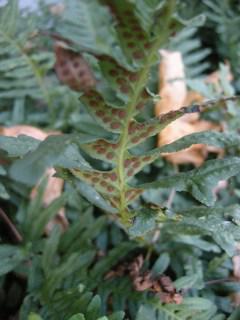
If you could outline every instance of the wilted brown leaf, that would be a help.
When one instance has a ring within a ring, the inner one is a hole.
[[[171,293],[169,292],[173,292],[175,291],[175,287],[173,285],[171,278],[167,276],[161,276],[159,279],[160,284],[164,290],[165,291]]]
[[[130,262],[125,262],[119,265],[114,269],[110,271],[105,275],[105,279],[110,279],[116,277],[120,277],[125,275],[129,276],[132,282],[134,289],[139,292],[146,291],[152,292],[159,296],[160,300],[164,303],[175,303],[180,304],[183,298],[181,294],[176,292],[176,290],[170,277],[163,275],[158,276],[154,277],[150,270],[143,270],[144,260],[143,254],[136,257]]]
[[[18,126],[6,127],[1,127],[0,134],[6,136],[16,137],[20,135],[26,135],[30,136],[39,140],[44,140],[50,135],[55,135],[60,133],[58,132],[50,132],[48,133],[34,127],[25,125],[16,125]],[[55,171],[53,168],[49,168],[45,173],[48,179],[48,182],[44,193],[43,200],[43,205],[48,206],[52,201],[60,196],[62,192],[64,184],[63,180],[59,178],[53,177]],[[68,227],[68,222],[65,216],[64,209],[63,207],[58,213],[56,217],[51,221],[49,223],[46,228],[46,232],[49,233],[52,229],[55,223],[59,224],[62,228],[64,230]],[[37,190],[37,186],[33,188],[31,194],[31,198],[35,198]]]
[[[153,282],[152,277],[150,272],[145,272],[147,273],[137,276],[136,276],[132,278],[133,284],[135,290],[141,292],[146,290],[150,290],[152,288],[153,284]]]
[[[184,80],[185,76],[184,71],[184,66],[180,52],[172,52],[165,50],[160,50],[161,58],[162,58],[159,69],[160,87],[160,92],[159,92],[161,99],[156,105],[156,114],[158,115],[179,109],[183,105],[191,104],[193,102],[203,102],[203,97],[193,91],[188,94]],[[209,121],[200,120],[198,114],[187,114],[166,127],[159,135],[158,140],[158,146],[168,144],[186,135],[196,132],[208,130],[219,130],[220,126],[215,125]],[[204,161],[207,155],[209,148],[201,143],[184,150],[174,153],[163,155],[167,160],[174,164],[178,164],[191,163],[197,166],[201,165]],[[211,152],[219,152],[219,149],[211,148]]]
[[[130,276],[134,277],[139,275],[140,272],[144,262],[144,258],[143,255],[140,255],[138,256],[130,263],[128,267]]]
[[[87,91],[91,89],[96,85],[96,81],[90,68],[88,64],[81,54],[75,52],[67,48],[64,42],[57,41],[54,48],[56,57],[55,70],[58,77],[60,81],[68,86],[72,89],[76,91]]]
[[[122,264],[118,266],[115,270],[111,270],[105,275],[104,279],[109,279],[117,277],[120,277],[124,275],[127,269],[127,264]]]

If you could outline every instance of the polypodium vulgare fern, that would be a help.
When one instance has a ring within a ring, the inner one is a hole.
[[[121,43],[121,52],[124,53],[128,62],[128,66],[120,64],[114,56],[102,55],[98,56],[99,70],[118,99],[117,105],[109,102],[101,88],[100,84],[83,94],[80,100],[89,112],[104,129],[111,132],[113,136],[112,140],[99,139],[93,142],[80,145],[83,150],[92,157],[109,163],[113,168],[109,171],[102,171],[91,168],[87,170],[77,169],[70,169],[71,173],[96,189],[118,212],[124,225],[129,225],[131,218],[136,214],[136,210],[131,210],[130,205],[144,190],[145,186],[133,186],[130,181],[143,167],[151,163],[158,158],[160,153],[164,152],[164,147],[142,154],[136,154],[133,149],[150,137],[155,135],[167,125],[174,120],[186,113],[200,111],[201,108],[217,103],[225,103],[228,99],[204,103],[200,106],[196,105],[182,108],[174,112],[142,122],[137,121],[138,115],[151,98],[147,86],[151,66],[156,63],[158,50],[167,40],[176,27],[173,20],[173,13],[176,8],[174,1],[169,1],[160,13],[160,25],[164,27],[164,31],[155,27],[150,34],[143,30],[134,14],[134,8],[126,2],[122,3],[116,1],[111,3],[110,7],[117,21],[117,26],[116,30]],[[202,135],[196,136],[196,140],[189,138],[187,145],[198,143],[202,138],[209,144],[210,133],[204,139]],[[178,178],[171,177],[177,184]],[[216,144],[217,142],[210,139],[210,143]],[[219,163],[221,169],[223,164]]]
[[[142,28],[141,18],[138,13],[139,8],[127,1],[107,1],[103,1],[106,7],[93,0],[90,5],[99,6],[105,15],[110,13],[115,22],[110,29],[103,28],[98,31],[111,32],[111,36],[115,36],[115,43],[106,41],[105,46],[97,48],[98,30],[94,29],[95,33],[88,45],[82,44],[82,55],[87,52],[87,60],[92,68],[90,78],[95,75],[97,81],[89,81],[90,86],[82,88],[83,93],[80,98],[81,103],[108,134],[108,138],[81,140],[81,136],[69,137],[50,137],[39,145],[37,149],[15,164],[10,172],[19,172],[23,173],[23,169],[30,171],[30,167],[38,163],[42,170],[44,166],[55,165],[60,169],[64,168],[82,181],[92,186],[118,213],[123,225],[129,226],[133,217],[142,209],[132,205],[146,188],[173,187],[180,191],[190,191],[197,200],[209,206],[213,203],[210,190],[203,185],[211,180],[209,185],[213,186],[218,180],[230,177],[239,171],[240,158],[236,157],[207,162],[203,167],[175,176],[168,177],[165,184],[163,179],[149,184],[135,185],[131,181],[142,168],[156,160],[161,153],[174,152],[188,147],[197,143],[204,143],[216,146],[236,147],[239,137],[213,132],[194,134],[181,139],[172,144],[141,153],[139,146],[149,138],[155,135],[174,120],[189,112],[198,112],[214,104],[223,105],[236,97],[225,98],[209,101],[200,105],[187,106],[173,112],[140,122],[141,110],[152,102],[154,95],[148,87],[151,68],[158,62],[158,50],[167,44],[170,38],[182,25],[181,19],[177,18],[177,3],[173,0],[168,1],[155,10],[155,17],[152,15],[152,25]],[[77,60],[77,53],[66,55],[57,54],[56,66],[60,75],[60,79],[66,83],[71,80],[71,87],[79,90],[80,81],[90,70],[82,58]],[[78,26],[79,21],[73,17],[73,21],[69,21],[68,2],[63,13],[63,19],[66,23],[61,36],[61,29],[57,29],[60,37],[76,50],[81,45],[77,42],[81,34],[75,37],[68,27]],[[75,159],[67,159],[67,165],[63,164],[62,158],[76,157],[76,145],[87,154],[108,164],[108,170],[99,170],[78,159],[83,164],[77,167]],[[76,8],[89,10],[87,2],[76,3]],[[39,171],[31,169],[33,176]],[[72,77],[74,66],[77,70]],[[89,20],[90,28],[94,22]],[[74,87],[74,78],[78,83]],[[57,159],[54,154],[58,155]]]

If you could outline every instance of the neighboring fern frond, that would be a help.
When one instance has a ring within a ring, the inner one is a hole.
[[[206,72],[210,65],[206,60],[207,56],[210,54],[211,50],[209,49],[202,49],[201,42],[197,35],[197,28],[185,28],[176,35],[172,40],[170,44],[170,49],[181,52],[183,59],[187,78],[193,78],[201,76],[205,72]]]
[[[65,8],[56,25],[55,30],[59,35],[68,41],[78,50],[90,52],[96,54],[100,54],[113,55],[124,60],[124,57],[121,53],[121,48],[117,45],[115,28],[113,26],[113,21],[110,13],[107,7],[100,5],[98,1],[94,0],[86,1],[87,0],[79,1],[74,0],[70,1],[65,0]]]
[[[203,2],[207,8],[206,14],[211,24],[209,25],[214,24],[218,39],[218,43],[216,43],[217,49],[219,53],[222,57],[222,59],[229,59],[231,64],[233,68],[233,72],[239,74],[240,70],[239,58],[240,46],[240,38],[239,33],[235,31],[238,30],[240,26],[240,18],[239,20],[240,9],[239,5],[233,1],[225,1],[219,2],[216,0],[204,0]]]
[[[134,4],[135,8],[135,12],[144,30],[149,34],[152,30],[153,25],[161,8],[164,4],[164,1],[152,0],[137,0],[139,1],[133,0],[128,0],[128,2]]]
[[[2,249],[3,263],[2,273],[9,271],[9,256],[12,256],[11,265],[11,270],[15,269],[25,261],[31,259],[31,262],[25,272],[30,273],[30,280],[28,284],[29,295],[27,295],[20,312],[20,319],[23,320],[33,317],[32,312],[35,312],[45,320],[63,320],[68,319],[74,315],[80,314],[84,315],[84,319],[94,320],[102,317],[105,312],[108,313],[108,319],[123,319],[124,312],[119,312],[119,308],[109,316],[109,309],[106,301],[102,301],[98,295],[94,295],[90,290],[96,292],[100,283],[102,283],[106,273],[125,256],[137,247],[136,243],[130,241],[126,241],[115,243],[115,248],[108,251],[108,255],[105,257],[98,256],[99,245],[98,238],[100,234],[106,232],[108,226],[106,217],[94,218],[90,209],[81,214],[81,218],[71,225],[64,235],[56,225],[47,239],[41,239],[43,228],[47,222],[58,209],[54,203],[48,208],[39,213],[41,209],[40,204],[40,200],[43,190],[43,186],[41,184],[37,198],[30,204],[24,217],[26,223],[24,223],[21,231],[25,242],[28,243],[25,248],[11,248],[11,246]],[[38,241],[41,246],[37,251],[30,245]],[[63,204],[61,199],[57,199],[58,207]],[[73,190],[69,193],[78,200],[79,196],[73,194]],[[37,300],[32,298],[32,293],[36,294]],[[24,213],[26,208],[23,208]]]
[[[216,306],[207,299],[199,298],[186,298],[182,303],[178,305],[174,304],[169,304],[163,305],[159,304],[154,306],[148,305],[142,305],[137,316],[136,320],[141,320],[150,319],[155,320],[159,319],[164,320],[212,320],[215,315],[216,317]]]
[[[50,106],[50,98],[44,78],[53,65],[54,59],[53,54],[46,52],[42,52],[34,53],[33,48],[27,48],[28,43],[33,45],[33,40],[29,39],[31,32],[29,28],[24,28],[20,25],[25,23],[24,18],[20,16],[17,0],[9,1],[6,7],[1,8],[0,29],[0,42],[1,46],[0,53],[0,72],[1,76],[0,87],[1,91],[0,96],[1,99],[12,99],[30,97],[34,99],[43,99]]]
[[[179,224],[173,224],[169,221],[164,228],[164,232],[174,235],[177,232],[184,234],[193,234],[196,232],[201,234],[211,236],[218,245],[230,255],[228,256],[233,256],[236,250],[236,243],[239,239],[238,232],[238,223],[237,221],[239,213],[239,205],[235,205],[224,208],[219,207],[209,208],[198,206],[187,209],[183,212],[181,211],[177,212],[178,216]],[[170,229],[170,224],[172,226]]]
[[[237,157],[229,157],[224,159],[218,160],[209,160],[199,168],[193,170],[186,173],[181,173],[177,175],[166,177],[154,182],[142,185],[139,187],[143,189],[152,188],[175,188],[176,191],[190,191],[193,196],[200,202],[208,206],[214,205],[215,200],[213,197],[213,191],[218,181],[229,178],[239,173],[240,167],[239,169],[240,159]]]

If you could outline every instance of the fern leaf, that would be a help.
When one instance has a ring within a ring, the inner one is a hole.
[[[111,15],[110,14],[109,9],[99,4],[96,0],[87,1],[85,0],[80,2],[75,0],[73,1],[65,1],[65,9],[61,17],[61,21],[56,26],[56,32],[60,34],[64,38],[70,40],[73,45],[79,50],[93,52],[93,53],[110,55],[114,52],[116,55],[121,54],[120,48],[116,46],[116,36]]]
[[[201,320],[211,320],[216,313],[216,307],[213,303],[206,299],[200,298],[185,298],[183,303],[178,305],[176,304],[156,305],[157,306],[146,305],[142,305],[139,311],[136,320],[150,319],[175,320],[196,320],[194,319]]]
[[[194,169],[186,173],[182,173],[175,175],[163,178],[157,181],[139,186],[139,187],[144,189],[151,188],[170,188],[174,187],[178,191],[187,191],[191,192],[194,197],[199,201],[208,206],[214,205],[215,200],[213,196],[213,187],[216,186],[217,182],[221,180],[230,178],[232,176],[237,174],[239,170],[240,159],[236,157],[229,157],[229,158],[218,160],[210,160],[200,167],[201,168]]]
[[[53,54],[47,52],[39,53],[29,52],[24,46],[28,40],[30,32],[29,30],[22,30],[18,33],[18,26],[24,21],[20,14],[18,7],[18,1],[14,0],[7,4],[6,9],[5,7],[1,8],[0,39],[1,47],[5,50],[0,50],[0,72],[1,76],[0,87],[1,89],[0,98],[9,99],[23,98],[29,96],[35,99],[44,99],[47,104],[51,105],[50,96],[44,81],[45,74],[53,65],[54,59]]]
[[[201,42],[196,36],[197,28],[185,28],[176,35],[171,42],[170,47],[173,50],[180,51],[182,55],[186,71],[187,78],[193,78],[201,76],[209,68],[209,64],[206,60],[207,56],[211,53],[211,49],[201,49]]]

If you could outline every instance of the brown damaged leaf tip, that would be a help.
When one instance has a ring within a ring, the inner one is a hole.
[[[63,83],[68,86],[72,89],[76,91],[86,92],[90,90],[96,86],[96,81],[91,70],[89,65],[83,57],[82,55],[64,47],[64,42],[56,42],[54,48],[56,58],[55,69],[58,79]]]

